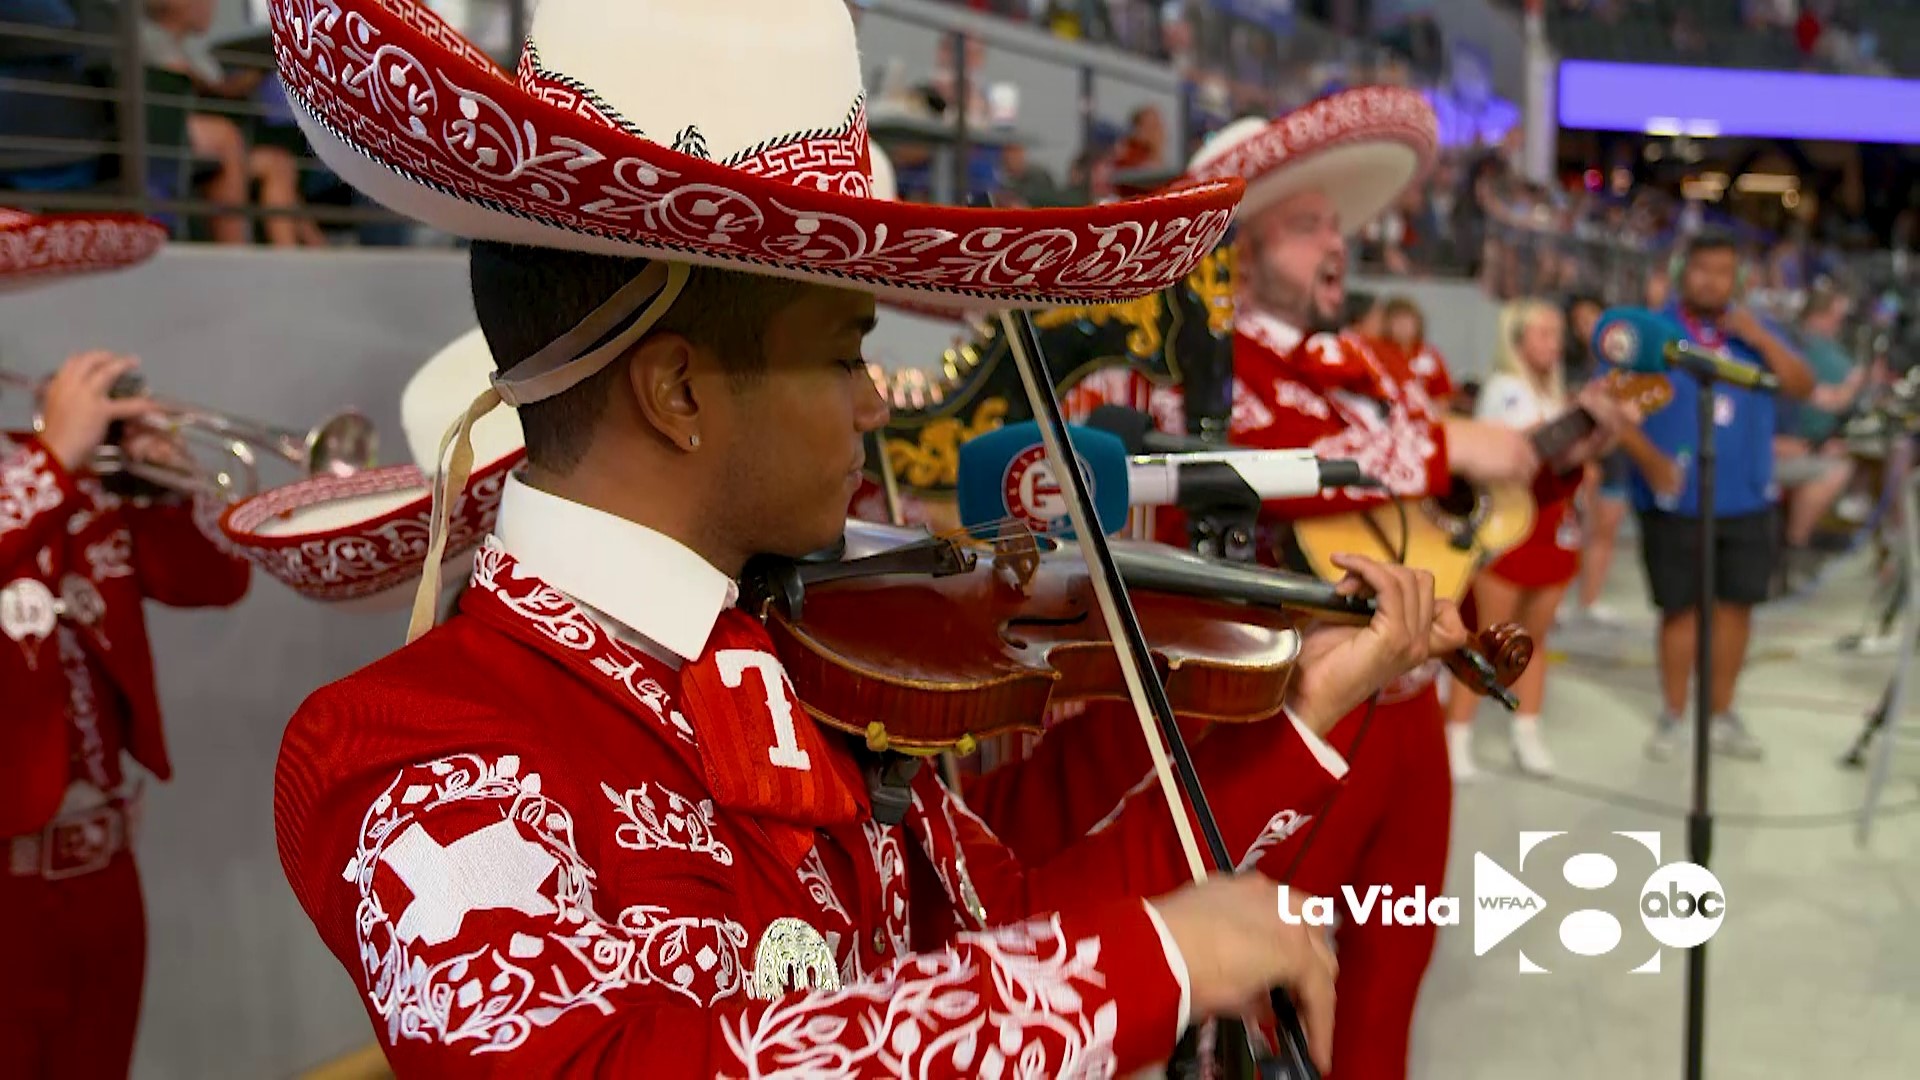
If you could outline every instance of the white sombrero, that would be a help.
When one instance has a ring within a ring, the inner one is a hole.
[[[408,605],[429,556],[434,480],[425,470],[433,466],[447,416],[486,388],[495,366],[481,330],[473,329],[442,349],[409,380],[401,399],[402,430],[415,463],[371,470],[346,477],[320,477],[269,490],[232,507],[221,517],[221,531],[247,558],[306,598],[369,611],[392,611]],[[460,495],[451,501],[448,534],[440,562],[446,574],[464,575],[474,547],[494,527],[505,477],[525,456],[518,414],[502,409],[473,424],[474,465]]]
[[[1300,191],[1319,190],[1330,196],[1339,214],[1343,231],[1354,232],[1374,218],[1428,171],[1437,153],[1436,121],[1430,104],[1418,92],[1394,87],[1367,87],[1338,92],[1271,121],[1250,117],[1227,125],[1210,137],[1195,154],[1181,184],[1239,177],[1248,185],[1238,213],[1247,218]]]
[[[128,213],[88,213],[41,215],[0,207],[0,292],[19,291],[60,280],[127,269],[151,259],[168,241],[166,228],[148,218]]]

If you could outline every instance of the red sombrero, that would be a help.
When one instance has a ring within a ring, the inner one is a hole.
[[[169,236],[164,226],[136,214],[104,213],[41,215],[0,207],[0,292],[21,290],[57,280],[125,269],[150,260],[165,244]]]
[[[433,497],[433,480],[422,468],[433,464],[447,414],[485,389],[495,366],[482,333],[476,328],[448,345],[424,365],[408,383],[401,400],[402,428],[416,464],[391,466],[344,477],[320,477],[265,491],[228,509],[220,521],[223,534],[249,559],[305,598],[370,611],[396,610],[409,604],[428,557]],[[505,478],[525,455],[518,415],[502,410],[479,420],[472,429],[475,463],[460,495],[452,501],[442,566],[450,574],[463,575],[475,545],[493,528]]]
[[[1429,170],[1437,152],[1437,124],[1430,104],[1416,91],[1382,86],[1341,91],[1270,121],[1254,118],[1239,120],[1217,131],[1195,154],[1181,185],[1237,177],[1247,182],[1239,214],[1248,218],[1299,191],[1320,190],[1331,198],[1340,216],[1342,229],[1351,233],[1368,223]]]

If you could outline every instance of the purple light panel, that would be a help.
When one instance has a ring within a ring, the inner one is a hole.
[[[1678,67],[1570,60],[1559,64],[1558,113],[1562,128],[1675,134],[1796,138],[1920,145],[1920,81],[1874,77]]]

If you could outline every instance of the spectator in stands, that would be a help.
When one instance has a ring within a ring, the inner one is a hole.
[[[1522,771],[1535,775],[1551,775],[1555,765],[1540,733],[1547,665],[1547,641],[1560,601],[1579,568],[1580,531],[1570,498],[1539,506],[1532,533],[1477,576],[1472,587],[1478,626],[1517,621],[1534,638],[1534,659],[1513,688],[1520,703],[1510,729],[1511,754]],[[1552,419],[1566,408],[1568,397],[1562,363],[1566,329],[1556,307],[1537,299],[1509,303],[1501,313],[1496,369],[1479,393],[1475,419],[1526,431]],[[1481,699],[1455,686],[1449,696],[1447,711],[1449,758],[1455,782],[1468,782],[1479,776],[1471,754],[1472,723]]]
[[[1381,331],[1373,336],[1383,338],[1394,346],[1407,365],[1408,369],[1428,393],[1437,412],[1444,413],[1454,409],[1456,390],[1447,373],[1448,369],[1443,356],[1425,337],[1426,324],[1423,310],[1410,296],[1398,295],[1387,300],[1381,310]]]
[[[1837,339],[1851,311],[1851,298],[1827,283],[1815,288],[1806,302],[1799,326],[1802,352],[1818,383],[1807,400],[1781,408],[1779,430],[1774,439],[1776,478],[1785,508],[1783,579],[1787,589],[1797,590],[1810,585],[1823,557],[1812,549],[1813,531],[1849,486],[1853,473],[1852,459],[1836,438],[1844,414],[1851,409],[1865,385],[1869,367],[1855,362]]]
[[[1043,208],[1067,205],[1058,184],[1047,170],[1031,162],[1025,145],[1015,141],[1002,149],[997,177],[1000,193],[1010,197],[1011,203],[1030,208]]]
[[[1644,430],[1657,455],[1678,465],[1679,485],[1666,468],[1649,469],[1630,432],[1623,442],[1639,466],[1632,479],[1632,499],[1639,515],[1646,576],[1660,618],[1658,653],[1663,703],[1647,752],[1658,761],[1669,757],[1686,737],[1685,712],[1696,647],[1696,602],[1701,588],[1712,588],[1717,599],[1711,668],[1697,677],[1709,679],[1713,749],[1753,760],[1763,755],[1762,746],[1733,711],[1733,702],[1750,635],[1752,607],[1769,597],[1778,538],[1774,508],[1772,439],[1775,428],[1775,401],[1769,394],[1722,385],[1715,388],[1713,416],[1716,422],[1716,580],[1704,583],[1698,576],[1699,479],[1697,461],[1700,381],[1678,370],[1668,376],[1673,392],[1672,404],[1646,418]],[[1739,273],[1738,241],[1725,232],[1706,231],[1687,239],[1676,261],[1676,299],[1665,308],[1697,345],[1726,352],[1742,362],[1772,370],[1787,398],[1804,399],[1813,387],[1813,375],[1804,361],[1736,298]]]
[[[213,0],[144,0],[141,43],[143,64],[188,76],[196,93],[224,97],[244,97],[254,89],[261,73],[249,72],[229,78],[206,48],[204,36],[210,27],[214,9]],[[238,208],[247,202],[250,183],[248,148],[239,126],[230,117],[194,112],[187,117],[188,148],[196,158],[214,161],[218,169],[203,187],[210,202]],[[242,215],[223,215],[212,218],[209,228],[215,243],[240,244],[251,242],[250,222]]]
[[[1129,132],[1116,149],[1114,156],[1114,167],[1118,170],[1155,167],[1168,163],[1167,131],[1163,116],[1157,106],[1147,105],[1139,108],[1131,115]]]
[[[1618,616],[1600,601],[1617,548],[1618,536],[1627,514],[1628,476],[1632,467],[1624,449],[1588,467],[1589,478],[1581,493],[1581,522],[1584,541],[1575,616],[1580,623],[1591,626],[1617,626]],[[1565,321],[1569,331],[1566,351],[1569,385],[1577,387],[1604,374],[1592,350],[1592,335],[1605,306],[1598,296],[1577,293],[1566,302]]]

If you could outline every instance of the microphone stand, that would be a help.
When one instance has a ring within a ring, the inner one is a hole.
[[[1698,563],[1699,586],[1696,598],[1695,712],[1692,804],[1687,819],[1689,861],[1707,867],[1712,845],[1713,821],[1710,803],[1710,740],[1712,715],[1713,619],[1717,609],[1715,540],[1716,462],[1715,406],[1719,383],[1710,369],[1692,368],[1700,384],[1698,407],[1699,438]],[[1687,951],[1686,1080],[1703,1080],[1705,1007],[1706,942]]]

